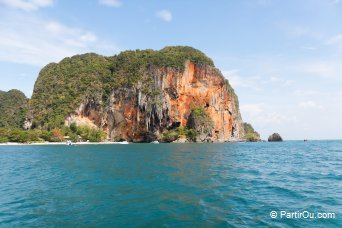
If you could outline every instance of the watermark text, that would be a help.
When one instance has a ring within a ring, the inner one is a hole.
[[[303,211],[297,211],[293,212],[282,210],[280,211],[271,211],[269,215],[273,219],[279,218],[280,219],[334,219],[336,218],[336,214],[333,212],[310,212],[305,210]]]

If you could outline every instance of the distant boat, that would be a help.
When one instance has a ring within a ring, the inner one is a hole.
[[[309,140],[305,139],[304,138],[304,142],[307,142]]]
[[[152,141],[154,142],[150,142],[153,144],[159,144],[159,141]]]
[[[130,144],[126,141],[121,141],[123,142],[118,142],[118,144]]]
[[[69,140],[67,140],[66,143],[66,145],[71,146],[72,144],[73,143]]]

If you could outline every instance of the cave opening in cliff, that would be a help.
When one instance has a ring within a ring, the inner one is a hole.
[[[170,130],[180,127],[181,123],[179,122],[174,122],[171,124],[172,125],[168,127],[168,130]]]
[[[232,127],[231,133],[231,137],[234,137],[235,135],[235,127]]]

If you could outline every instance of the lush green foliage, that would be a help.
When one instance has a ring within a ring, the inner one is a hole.
[[[173,46],[169,47],[166,47],[159,51],[158,55],[155,59],[155,61],[160,61],[153,63],[159,66],[173,67],[177,68],[184,69],[184,63],[187,59],[194,63],[200,65],[208,65],[214,67],[214,64],[212,60],[205,55],[205,54],[198,50],[188,46]]]
[[[248,141],[253,142],[260,141],[260,137],[259,133],[255,131],[251,124],[247,123],[243,123],[244,130],[245,134],[244,138]]]
[[[189,129],[193,129],[197,131],[197,133],[210,133],[213,128],[213,121],[206,111],[203,107],[195,107],[191,112],[188,119],[188,127]]]
[[[197,132],[193,129],[189,129],[185,127],[180,126],[180,127],[166,131],[162,134],[160,135],[159,140],[161,140],[163,142],[171,142],[177,140],[177,139],[182,137],[186,138],[190,141],[195,141],[195,140],[197,136]]]
[[[106,136],[106,135],[102,130],[98,129],[90,128],[86,126],[80,126],[82,127],[77,127],[77,129],[75,133],[80,136],[81,136],[81,139],[85,141],[96,142],[100,142],[104,140]]]
[[[52,132],[49,132],[45,130],[40,130],[36,129],[32,130],[25,130],[17,128],[10,128],[12,129],[6,128],[0,128],[0,143],[13,142],[18,142],[22,143],[33,142],[50,141],[50,142],[54,141]]]
[[[40,126],[46,129],[51,129],[63,126],[65,116],[70,112],[74,111],[79,104],[86,98],[90,96],[95,97],[101,96],[102,90],[102,77],[110,74],[109,68],[109,61],[104,57],[94,54],[86,54],[84,55],[78,55],[71,58],[65,58],[58,64],[53,63],[48,65],[42,69],[36,82],[34,88],[34,90],[30,104],[33,108],[34,112],[34,120],[33,127]]]
[[[28,130],[24,130],[17,128],[12,129],[8,128],[0,128],[0,143],[15,142],[23,143],[36,142],[62,142],[68,139],[74,142],[85,141],[96,142],[100,142],[105,139],[106,135],[102,130],[98,129],[91,128],[84,126],[80,127],[72,128],[64,127],[61,129],[56,128],[51,130],[52,131],[38,129]]]
[[[17,90],[11,90],[7,92],[0,91],[0,127],[6,127],[21,128],[23,124],[28,112],[27,105],[27,100],[28,100],[24,94],[21,91]]]

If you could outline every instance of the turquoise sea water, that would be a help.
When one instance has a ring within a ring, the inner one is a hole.
[[[281,143],[241,143],[219,144],[141,144],[119,145],[57,146],[0,146],[0,227],[73,227],[77,226],[126,227],[144,226],[149,227],[245,227],[290,227],[295,226],[318,227],[341,227],[342,183],[342,141],[290,141]],[[335,218],[280,218],[281,211],[316,213],[335,213]],[[273,219],[269,216],[271,211],[277,212],[277,218]]]

